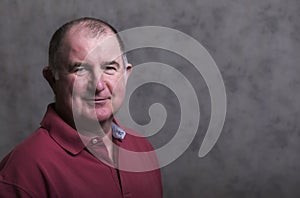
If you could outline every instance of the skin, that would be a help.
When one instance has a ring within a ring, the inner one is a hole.
[[[43,71],[44,76],[50,85],[55,95],[56,100],[55,105],[56,112],[71,126],[76,129],[79,120],[80,126],[85,132],[94,134],[99,132],[94,122],[100,123],[104,133],[111,137],[111,127],[113,115],[120,107],[123,101],[125,94],[127,80],[131,72],[132,68],[131,64],[124,65],[119,44],[115,35],[111,30],[106,30],[108,32],[96,37],[90,35],[88,30],[79,25],[75,25],[67,33],[60,49],[59,63],[57,66],[57,71],[58,79],[55,78],[49,66],[45,67]]]

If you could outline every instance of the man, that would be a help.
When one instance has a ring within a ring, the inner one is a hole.
[[[149,142],[144,138],[136,136],[137,132],[123,127],[115,120],[114,115],[120,107],[124,97],[126,83],[132,69],[132,65],[128,63],[123,51],[123,44],[115,29],[108,24],[100,20],[92,18],[82,18],[67,23],[57,30],[50,41],[49,54],[49,66],[44,68],[43,74],[55,94],[55,103],[49,105],[44,118],[41,123],[41,127],[26,140],[10,152],[0,163],[0,197],[103,197],[107,198],[128,197],[162,197],[161,177],[157,161],[154,155],[146,155],[140,161],[125,153],[151,153],[153,149]],[[156,170],[139,167],[153,162],[157,166]],[[137,171],[127,169],[128,165],[138,167]]]

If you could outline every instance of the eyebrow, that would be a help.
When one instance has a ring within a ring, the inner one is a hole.
[[[117,65],[118,68],[120,68],[120,65],[117,61],[113,60],[114,61],[107,61],[102,63],[101,66],[110,65]]]
[[[69,71],[72,71],[74,68],[82,66],[89,66],[90,64],[82,62],[77,62],[69,64]]]

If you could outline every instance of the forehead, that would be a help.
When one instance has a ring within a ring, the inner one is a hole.
[[[99,34],[93,32],[87,28],[80,25],[75,26],[70,28],[70,30],[66,33],[65,37],[62,42],[61,51],[64,57],[61,58],[74,59],[86,60],[89,59],[115,59],[121,56],[121,52],[120,45],[116,36],[114,32],[113,32],[108,28],[103,32]]]

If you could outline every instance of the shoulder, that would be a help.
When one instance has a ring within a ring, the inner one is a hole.
[[[39,160],[48,155],[48,152],[52,152],[50,151],[52,150],[48,148],[54,148],[55,144],[53,140],[49,135],[48,131],[42,128],[40,128],[37,130],[21,143],[14,148],[3,160],[1,163],[0,167],[1,171],[6,168],[3,164],[8,164],[11,166],[10,167],[21,162],[25,164],[30,164],[35,163]]]
[[[0,191],[4,193],[11,193],[11,195],[21,194],[25,196],[22,197],[31,197],[28,195],[34,195],[33,191],[30,190],[33,189],[33,185],[41,185],[43,180],[43,175],[42,171],[44,162],[49,161],[48,156],[51,155],[51,148],[55,144],[45,129],[40,128],[35,132],[31,135],[24,141],[15,147],[0,163]]]
[[[0,176],[9,180],[16,180],[22,178],[28,177],[32,177],[30,178],[41,176],[41,171],[45,169],[45,165],[55,163],[51,161],[53,161],[58,152],[62,152],[59,150],[62,150],[59,146],[50,136],[47,130],[42,128],[39,128],[25,140],[14,148],[0,163]]]

